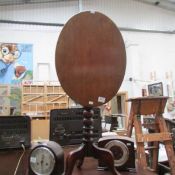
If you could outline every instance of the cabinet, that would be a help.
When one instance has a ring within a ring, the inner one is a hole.
[[[21,107],[22,111],[22,115],[28,115],[34,118],[48,118],[50,115],[50,110],[54,109],[58,109],[67,108],[68,106],[68,97],[61,86],[57,83],[59,82],[32,82],[28,83],[23,83],[22,86],[22,103]]]

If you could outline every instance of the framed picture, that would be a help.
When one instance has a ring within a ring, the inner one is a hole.
[[[32,44],[12,43],[1,43],[0,41],[0,84],[12,84],[19,85],[21,84],[23,80],[32,80],[33,78],[33,46]]]
[[[161,82],[157,83],[156,83],[148,85],[148,88],[149,96],[163,96],[163,83]]]

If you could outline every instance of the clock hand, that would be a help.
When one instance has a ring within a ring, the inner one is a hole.
[[[41,165],[43,166],[45,156],[43,155],[45,154],[42,154],[41,161]]]

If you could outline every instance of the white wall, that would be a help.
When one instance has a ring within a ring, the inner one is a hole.
[[[38,22],[57,23],[64,23],[72,16],[76,13],[78,13],[78,1],[66,1],[68,2],[63,1],[62,2],[54,3],[49,3],[33,4],[19,5],[5,6],[1,6],[0,9],[1,14],[0,12],[1,19],[9,20],[26,21]]]
[[[34,64],[33,70],[33,74],[34,80],[38,80],[39,75],[38,74],[38,70],[37,68],[39,63],[46,63],[50,64],[50,80],[57,80],[57,78],[55,68],[55,53],[56,43],[58,39],[59,34],[62,28],[56,27],[51,27],[47,28],[49,27],[33,26],[30,28],[31,26],[21,26],[19,27],[24,28],[19,30],[18,26],[14,25],[6,25],[6,27],[2,26],[0,26],[0,34],[1,38],[0,42],[7,42],[12,43],[10,42],[19,43],[26,43],[33,44],[33,66]]]
[[[175,51],[174,47],[175,43],[175,35],[171,32],[175,27],[175,13],[135,1],[129,0],[81,0],[82,10],[97,10],[109,16],[120,28],[126,45],[127,59],[127,67],[125,77],[120,90],[129,91],[129,97],[137,96],[141,96],[141,88],[148,84],[159,81],[163,81],[166,85],[165,72],[171,73],[175,76]],[[59,27],[52,27],[28,25],[5,24],[1,23],[0,26],[0,34],[1,38],[0,42],[5,42],[28,43],[33,44],[34,48],[34,80],[38,80],[38,74],[37,65],[40,63],[49,63],[51,68],[50,80],[57,80],[55,68],[55,47],[61,28]],[[34,5],[25,5],[0,7],[0,15],[1,19],[23,21],[47,22],[56,23],[65,23],[70,17],[79,12],[79,6],[78,1],[70,1],[66,2],[62,2],[50,4]],[[145,30],[155,30],[167,32],[166,33],[143,32],[126,30],[126,28]],[[152,82],[150,76],[151,72],[156,72],[156,80]],[[128,81],[131,76],[135,81]],[[166,88],[164,88],[165,93],[166,95]],[[121,29],[125,28],[125,31]]]
[[[127,58],[127,67],[125,77],[123,84],[122,89],[127,89],[128,85],[133,86],[132,91],[130,95],[135,96],[140,96],[141,94],[141,88],[150,84],[157,82],[163,81],[164,85],[164,94],[167,95],[167,91],[166,86],[167,84],[166,73],[170,74],[172,72],[174,75],[173,81],[175,81],[175,68],[174,70],[175,62],[175,51],[174,47],[175,41],[175,35],[171,34],[154,33],[134,32],[129,32],[123,31],[122,33],[126,44]],[[151,79],[151,72],[153,75],[154,71],[156,75],[155,79]],[[135,81],[130,82],[128,81],[129,77],[132,77]]]

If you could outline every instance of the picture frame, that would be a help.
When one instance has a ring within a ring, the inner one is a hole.
[[[148,90],[149,96],[163,96],[163,83],[161,82],[157,82],[159,83],[156,83],[148,85]]]

